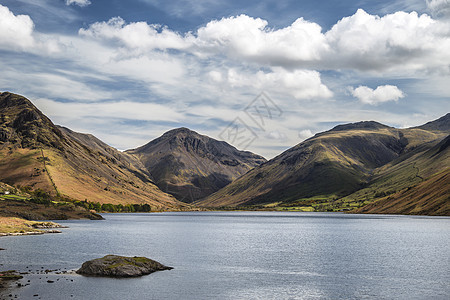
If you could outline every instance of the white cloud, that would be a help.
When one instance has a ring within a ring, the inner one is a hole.
[[[268,27],[268,22],[259,18],[253,18],[246,15],[242,15],[235,17],[223,18],[220,20],[211,21],[205,26],[198,29],[195,44],[199,51],[208,51],[214,53],[223,53],[231,57],[248,59],[259,62],[277,65],[285,61],[312,61],[320,59],[320,52],[326,50],[327,46],[324,37],[321,33],[321,27],[317,24],[306,21],[302,18],[297,19],[292,25],[278,30],[273,30]]]
[[[285,28],[272,28],[266,20],[243,15],[211,21],[194,32],[180,33],[160,25],[147,22],[127,22],[118,16],[105,22],[97,22],[79,30],[79,35],[46,34],[36,31],[29,16],[16,16],[4,6],[0,6],[0,48],[4,54],[0,62],[0,88],[23,94],[31,99],[46,98],[54,100],[37,100],[38,107],[58,123],[98,134],[123,149],[130,144],[156,137],[156,133],[138,133],[135,137],[124,130],[124,125],[141,126],[141,132],[151,123],[152,130],[161,133],[176,125],[207,129],[209,134],[217,137],[223,127],[237,117],[246,116],[241,110],[262,91],[267,91],[283,112],[282,118],[268,121],[264,132],[258,132],[258,140],[249,149],[270,157],[280,152],[280,146],[291,146],[319,131],[329,129],[329,122],[341,123],[372,119],[390,124],[418,124],[438,117],[449,96],[450,27],[443,20],[424,15],[400,12],[379,17],[360,10],[353,15],[343,19],[328,31],[323,31],[318,24],[300,18]],[[402,90],[408,93],[408,101],[398,101],[398,111],[384,111],[388,107],[374,105],[387,101],[397,101],[406,94],[395,86],[368,87],[368,81],[379,81],[381,76],[386,83],[402,79]],[[405,106],[428,115],[419,119],[405,115]],[[348,101],[350,94],[344,95],[346,85],[352,85],[351,94],[360,101]],[[417,95],[431,95],[425,103]],[[108,130],[116,132],[118,137],[107,135]],[[284,140],[275,147],[272,139]],[[74,102],[62,103],[54,99],[69,100]],[[250,119],[243,119],[251,126],[255,126]],[[66,11],[74,11],[61,4]],[[47,44],[52,44],[52,53]],[[323,72],[331,69],[338,72]]]
[[[365,71],[385,71],[409,73],[419,70],[442,69],[447,73],[446,62],[450,61],[450,30],[448,24],[434,19],[425,14],[420,16],[415,12],[398,12],[381,17],[369,14],[360,8],[354,15],[342,19],[327,32],[323,32],[318,24],[299,18],[289,26],[276,30],[268,27],[268,21],[243,15],[215,20],[202,27],[193,35],[188,36],[193,45],[189,50],[201,57],[223,55],[235,60],[251,62],[266,66],[281,66],[286,68],[309,69],[353,69]]]
[[[189,35],[183,37],[167,28],[157,24],[148,24],[145,22],[136,22],[128,24],[120,17],[115,17],[106,22],[99,22],[92,24],[86,29],[79,29],[79,35],[98,39],[113,40],[118,41],[125,46],[131,49],[143,50],[162,49],[186,49],[189,45]]]
[[[27,15],[14,15],[14,13],[9,10],[9,8],[0,4],[0,49],[11,51],[27,52],[40,55],[54,54],[60,51],[60,45],[57,38],[49,35],[45,35],[33,32],[35,26],[33,20]]]
[[[242,16],[209,23],[198,31],[197,44],[212,47],[212,45],[227,52],[229,57],[256,61],[262,64],[295,68],[332,69],[353,69],[367,71],[380,71],[407,72],[445,67],[450,59],[450,32],[448,24],[433,19],[426,15],[419,15],[415,12],[408,13],[399,12],[381,17],[371,15],[360,9],[354,15],[342,19],[327,32],[322,33],[319,25],[300,19],[296,21],[290,26],[277,30],[268,30],[266,21]],[[206,38],[202,32],[209,32]],[[205,40],[210,43],[201,44]],[[251,28],[247,33],[246,27]]]
[[[450,18],[450,0],[426,0],[426,3],[428,8],[432,14],[433,16],[438,17]]]
[[[77,5],[81,7],[83,7],[87,6],[91,4],[90,0],[66,0],[66,5],[73,5],[71,4]]]
[[[34,23],[28,15],[15,15],[10,11],[8,7],[0,5],[0,48],[4,49],[9,50],[13,48],[20,51],[31,47],[36,43],[33,37]]]
[[[255,73],[243,72],[231,67],[223,77],[227,82],[231,88],[242,87],[254,87],[255,89],[260,91],[265,90],[289,95],[297,99],[306,99],[329,98],[334,94],[321,82],[320,73],[315,71],[307,70],[298,70],[290,71],[280,68],[273,68],[271,72],[258,71]],[[219,79],[218,73],[214,73],[216,78],[214,79]]]
[[[318,24],[299,18],[289,26],[279,29],[271,29],[266,20],[245,15],[234,16],[211,21],[193,33],[189,32],[183,35],[160,25],[143,22],[133,22],[128,24],[120,17],[112,18],[108,21],[91,24],[88,28],[79,30],[80,37],[88,37],[103,42],[115,41],[127,49],[127,55],[150,55],[153,49],[161,50],[174,49],[186,54],[195,54],[198,58],[206,61],[217,60],[249,63],[262,67],[283,67],[287,69],[303,69],[330,70],[353,69],[363,71],[390,71],[396,73],[407,73],[437,69],[449,73],[447,63],[450,59],[450,30],[448,25],[425,14],[398,12],[381,17],[369,14],[360,8],[354,15],[341,19],[326,33]]]
[[[445,66],[450,59],[450,31],[448,25],[432,19],[427,15],[419,15],[415,12],[408,13],[398,12],[381,17],[370,15],[360,9],[352,16],[343,18],[326,33],[327,42],[332,50],[326,60],[337,67],[351,68],[363,70],[401,70],[405,71],[424,70]]]
[[[358,99],[363,103],[372,105],[376,105],[380,103],[391,101],[397,101],[405,96],[403,92],[395,86],[391,85],[386,85],[382,86],[378,86],[375,90],[370,88],[366,86],[360,86],[355,89],[350,88],[352,95]]]

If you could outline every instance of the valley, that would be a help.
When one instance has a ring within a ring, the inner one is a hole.
[[[65,202],[72,209],[96,212],[171,211],[198,210],[342,211],[356,213],[378,213],[444,215],[450,215],[449,151],[450,114],[421,126],[402,129],[394,128],[372,121],[368,121],[339,125],[304,141],[268,161],[261,156],[247,151],[241,151],[225,142],[216,140],[186,128],[174,129],[138,148],[121,152],[90,134],[77,133],[67,128],[55,125],[25,97],[5,92],[0,95],[0,181],[12,198],[14,193],[18,199],[1,197],[3,215],[21,216],[19,212],[7,208],[24,206],[40,192],[55,210]],[[47,216],[56,216],[54,211]],[[42,209],[51,211],[50,206]],[[34,217],[24,215],[28,220]],[[70,214],[64,218],[77,216]],[[41,218],[36,214],[34,219]]]

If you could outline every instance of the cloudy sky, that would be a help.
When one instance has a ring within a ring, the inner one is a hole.
[[[26,96],[56,123],[80,132],[91,133],[118,149],[124,150],[140,146],[175,127],[186,127],[270,158],[316,133],[330,128],[340,123],[373,120],[397,127],[415,126],[440,117],[450,111],[450,0],[352,1],[318,0],[250,0],[246,1],[190,0],[0,0],[0,91],[9,91]]]

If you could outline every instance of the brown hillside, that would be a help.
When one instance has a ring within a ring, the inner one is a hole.
[[[28,100],[21,96],[9,93],[1,93],[0,98],[0,180],[9,184],[29,186],[35,189],[41,188],[54,194],[59,193],[76,199],[104,203],[122,204],[131,203],[148,203],[155,209],[180,209],[185,206],[170,195],[163,192],[154,184],[148,173],[137,160],[105,144],[92,136],[75,133],[67,129],[59,129]]]
[[[302,206],[300,202],[312,199],[320,199],[321,203],[332,203],[337,200],[355,193],[369,185],[382,168],[392,162],[398,163],[420,151],[425,151],[434,145],[446,136],[449,132],[436,130],[430,131],[421,128],[399,129],[386,126],[376,122],[360,122],[351,124],[339,125],[331,130],[319,134],[297,145],[271,160],[252,170],[224,188],[197,203],[199,206],[214,207],[247,205],[284,205],[295,202],[297,206]],[[446,166],[437,161],[435,169],[423,168],[429,170],[426,176],[432,175]],[[431,122],[427,126],[443,128]],[[402,171],[401,176],[410,176]],[[441,118],[439,124],[446,120]],[[322,205],[328,209],[329,205]]]
[[[416,214],[436,216],[450,216],[450,167],[444,171],[435,175],[421,183],[408,189],[381,199],[352,212],[356,213],[387,214]]]

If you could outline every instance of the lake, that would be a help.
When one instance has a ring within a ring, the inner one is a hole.
[[[31,285],[7,291],[3,298],[8,299],[8,293],[21,299],[313,299],[450,299],[450,217],[393,216],[379,215],[356,215],[332,213],[272,212],[181,212],[145,214],[104,214],[105,221],[74,220],[58,222],[69,227],[60,234],[0,238],[0,245],[1,269],[31,270],[78,269],[84,261],[110,254],[149,257],[175,269],[159,272],[138,278],[124,279],[85,277],[75,274],[28,274],[21,282],[26,284],[29,279]]]

